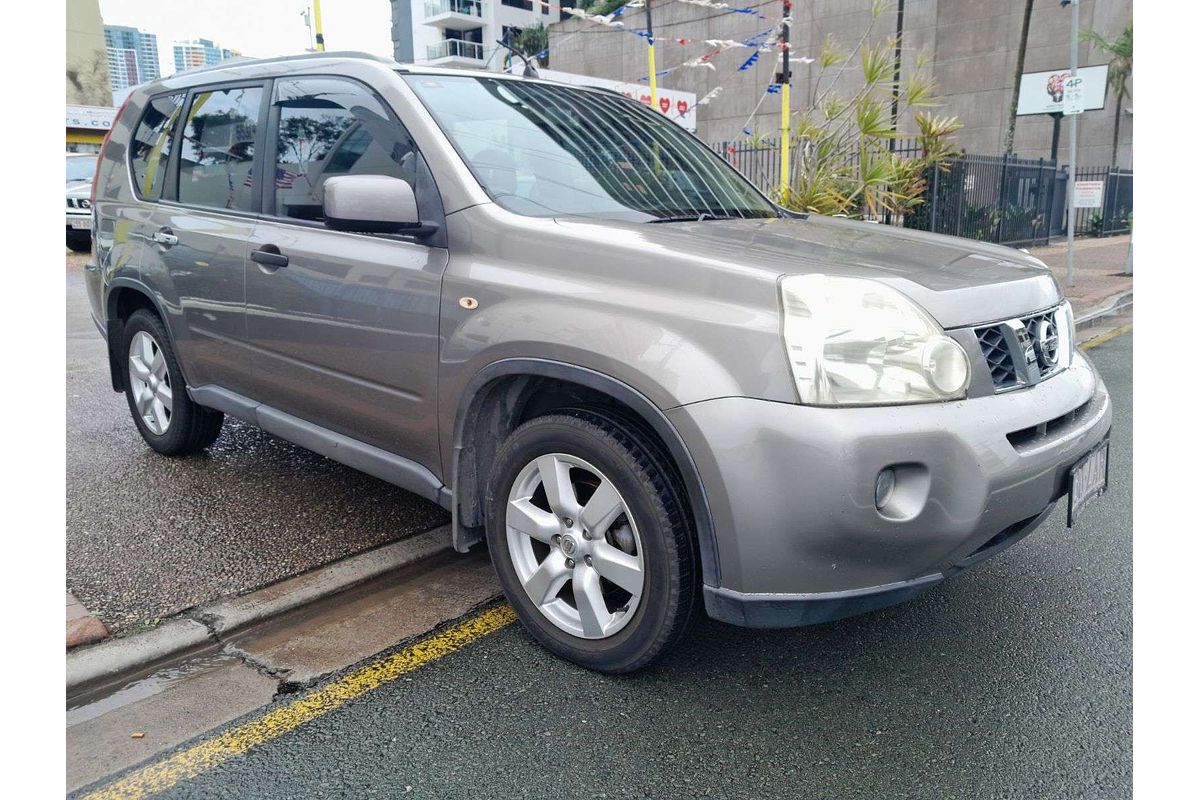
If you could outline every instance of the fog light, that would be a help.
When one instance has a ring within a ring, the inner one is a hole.
[[[878,474],[875,486],[875,506],[881,511],[891,498],[896,484],[896,476],[893,468],[886,468]]]

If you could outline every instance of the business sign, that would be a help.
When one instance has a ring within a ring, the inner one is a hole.
[[[112,108],[77,105],[66,105],[66,128],[108,131],[111,127],[114,120],[116,111]]]
[[[573,85],[610,89],[650,106],[651,102],[650,90],[647,84],[625,82],[539,68],[538,72],[541,79]],[[696,107],[697,97],[695,93],[666,89],[659,85],[657,91],[659,111],[688,130],[696,132]],[[514,59],[514,71],[518,60]]]
[[[1076,181],[1074,192],[1074,208],[1101,208],[1103,203],[1104,189],[1104,181]]]
[[[1099,110],[1104,107],[1107,85],[1108,65],[1090,67],[1082,67],[1077,70],[1077,77],[1083,77],[1082,85],[1067,86],[1072,76],[1070,69],[1066,69],[1023,74],[1020,81],[1017,116],[1056,113],[1080,113],[1084,111]],[[1067,111],[1064,103],[1068,89],[1079,93],[1072,104],[1079,111]]]

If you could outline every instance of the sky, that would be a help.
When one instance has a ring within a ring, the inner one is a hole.
[[[249,57],[268,57],[302,52],[310,47],[309,33],[300,14],[309,7],[309,0],[98,0],[104,24],[136,27],[157,35],[161,71],[164,76],[174,72],[172,45],[174,41],[206,38],[225,48],[236,50]],[[392,54],[390,4],[385,0],[321,0],[326,47],[330,50],[360,50],[391,58]]]

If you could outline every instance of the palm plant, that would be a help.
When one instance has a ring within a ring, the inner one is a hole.
[[[1116,115],[1114,121],[1111,164],[1115,165],[1117,161],[1122,113],[1122,107],[1125,100],[1131,97],[1130,81],[1133,67],[1133,21],[1129,21],[1123,31],[1110,42],[1093,30],[1084,34],[1084,40],[1096,46],[1110,57],[1108,77],[1108,84],[1116,99]]]
[[[935,105],[936,84],[927,73],[928,53],[917,54],[914,70],[897,84],[894,75],[893,54],[897,43],[894,37],[870,44],[871,24],[853,49],[843,50],[832,37],[827,38],[817,60],[818,67],[811,104],[797,112],[793,131],[795,167],[790,185],[778,188],[778,201],[793,209],[826,214],[877,217],[887,213],[906,214],[922,203],[930,168],[946,168],[946,162],[959,153],[949,138],[962,126],[956,118],[936,116],[926,110]],[[891,144],[905,133],[894,128],[890,109],[894,90],[898,98],[899,118],[913,110],[919,153],[899,154]],[[838,91],[847,82],[839,80],[856,60],[862,85],[848,97]],[[871,9],[876,20],[889,3],[875,0]]]

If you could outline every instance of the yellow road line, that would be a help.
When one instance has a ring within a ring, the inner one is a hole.
[[[1111,340],[1130,332],[1133,328],[1133,324],[1129,323],[1088,340],[1080,345],[1080,349],[1088,350],[1106,343]]]
[[[379,661],[370,664],[298,699],[160,761],[146,766],[86,796],[87,800],[104,800],[141,798],[167,790],[257,746],[276,738],[426,664],[449,654],[513,622],[517,618],[509,605],[501,605],[470,618],[459,624]]]

